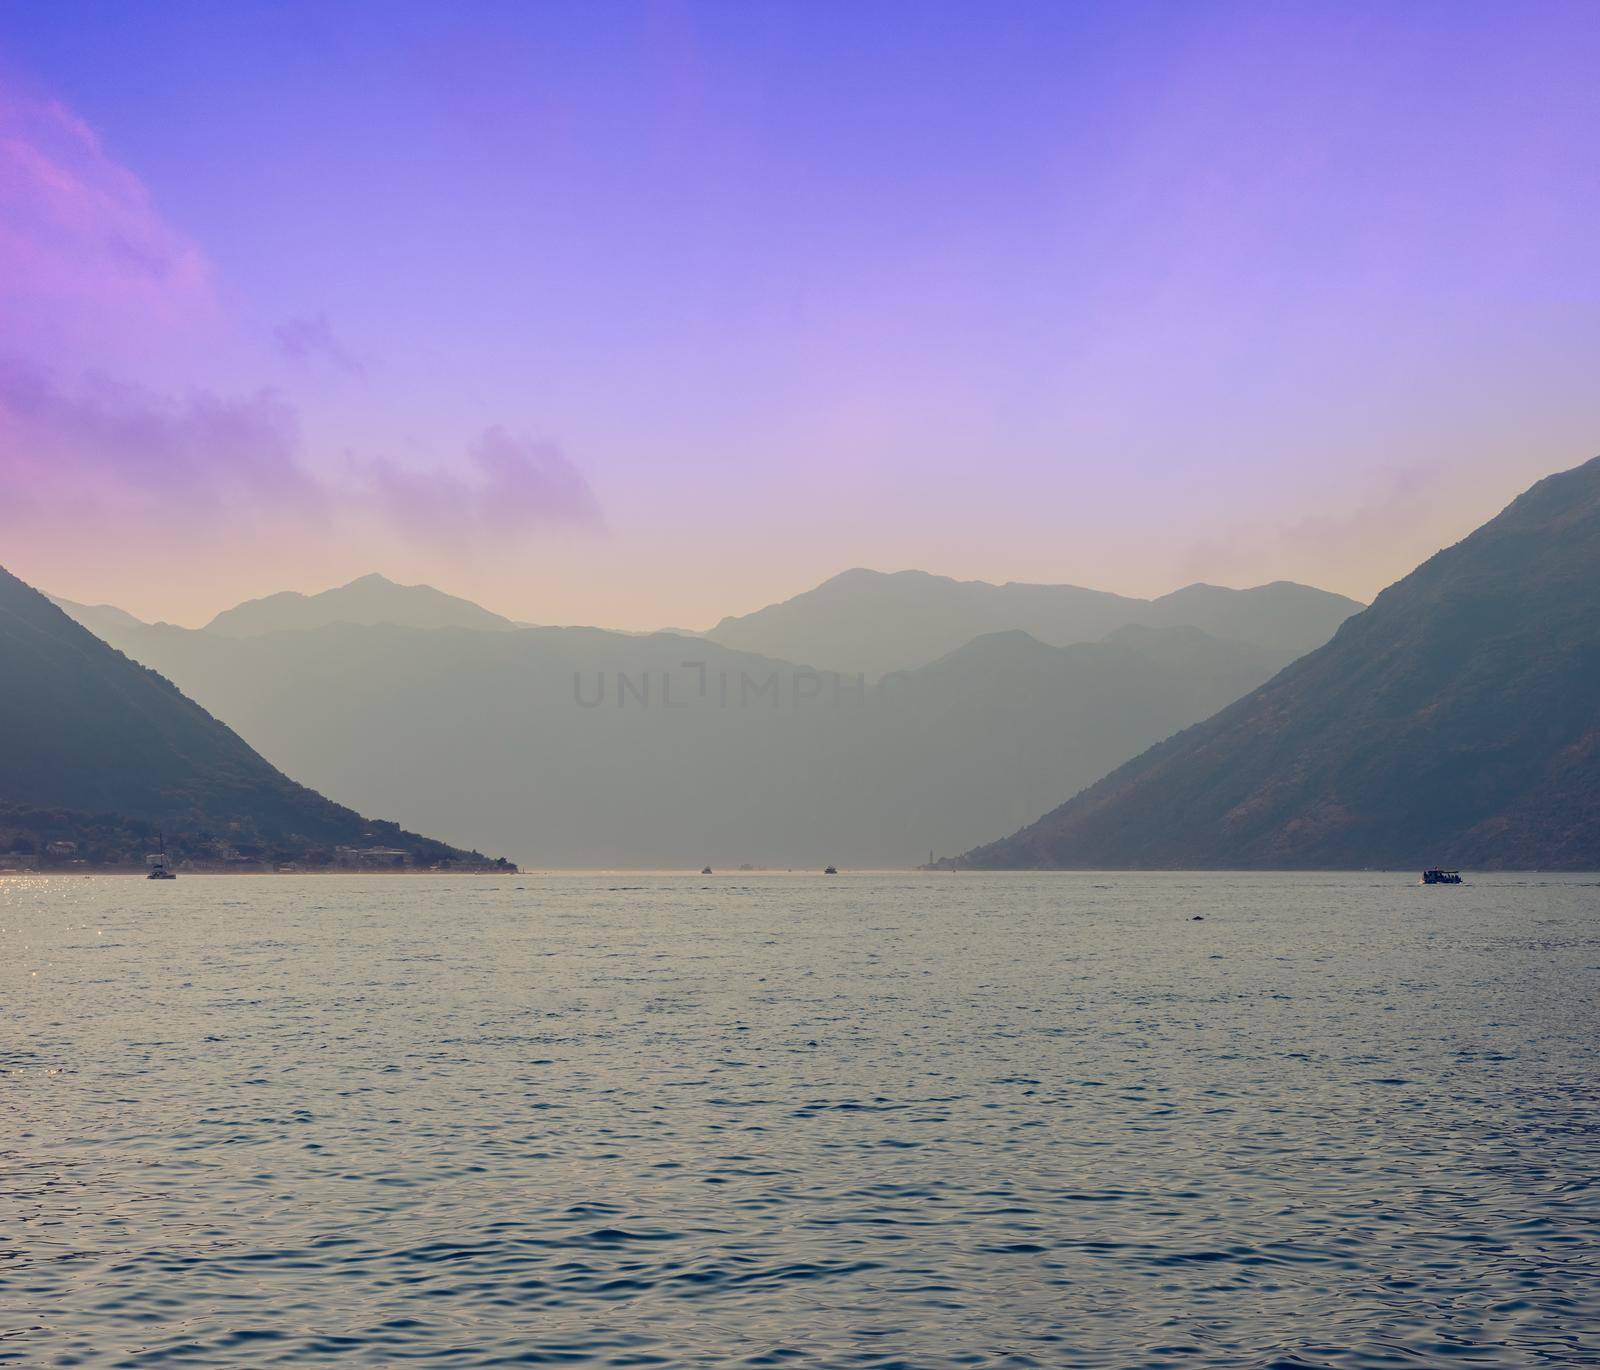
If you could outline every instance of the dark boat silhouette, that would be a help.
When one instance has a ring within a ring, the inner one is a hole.
[[[1459,871],[1436,868],[1423,871],[1421,883],[1426,885],[1441,884],[1461,884],[1462,880]]]
[[[150,880],[168,880],[177,879],[176,874],[170,870],[168,863],[164,845],[164,834],[158,834],[159,853],[147,856],[146,860],[150,868],[146,878]]]
[[[700,873],[703,875],[709,875],[713,874],[712,868],[708,865],[703,867]]]
[[[830,865],[825,868],[823,874],[830,876],[837,875],[838,872],[834,866]]]

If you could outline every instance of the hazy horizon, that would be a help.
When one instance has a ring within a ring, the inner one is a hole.
[[[492,603],[485,603],[447,583],[408,581],[375,568],[340,583],[281,584],[238,600],[217,598],[213,609],[202,604],[185,620],[157,608],[140,614],[110,593],[90,593],[88,599],[69,595],[46,583],[37,586],[52,598],[89,609],[107,608],[125,611],[149,625],[164,623],[190,629],[203,629],[225,611],[282,594],[296,594],[311,598],[331,591],[348,588],[375,577],[403,589],[431,589],[479,606],[520,626],[553,627],[590,627],[632,633],[673,632],[704,634],[717,627],[723,619],[745,617],[786,603],[843,575],[863,571],[887,577],[913,573],[964,584],[1001,588],[1012,585],[1046,588],[1080,588],[1133,599],[1157,600],[1180,591],[1204,586],[1239,591],[1281,582],[1242,583],[1227,585],[1197,580],[1145,596],[1110,585],[1045,582],[1000,581],[983,577],[956,577],[919,567],[843,567],[813,583],[796,585],[773,600],[747,603],[742,601],[702,623],[672,621],[647,625],[600,622],[541,622]],[[6,569],[33,583],[20,567],[7,565]]]

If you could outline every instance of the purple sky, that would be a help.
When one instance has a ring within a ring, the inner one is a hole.
[[[1158,593],[1198,578],[1237,585],[1290,577],[1367,597],[1542,475],[1600,453],[1600,3],[933,4],[73,4],[0,3],[0,563],[53,591],[187,622],[276,588],[316,589],[370,570],[435,583],[530,621],[705,626],[858,564]]]

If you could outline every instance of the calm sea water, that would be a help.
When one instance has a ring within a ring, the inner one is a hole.
[[[525,876],[505,878],[0,879],[0,1362],[32,1365],[1177,1366],[1523,1366],[1600,1364],[1600,1114],[1596,1070],[1600,887],[1593,879],[1482,877],[1459,889],[1415,887],[1412,876]]]

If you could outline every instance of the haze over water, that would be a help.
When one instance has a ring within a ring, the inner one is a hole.
[[[1595,972],[1600,968],[1600,885],[1591,877],[1472,876],[1462,889],[1420,889],[1410,875],[535,875],[495,878],[0,879],[3,1153],[0,1362],[27,1365],[310,1365],[1507,1366],[1594,1364],[1600,1350]]]

